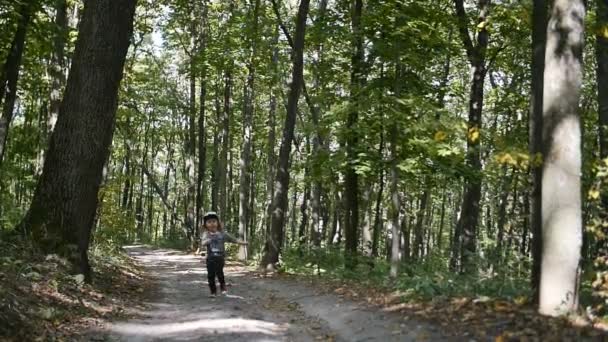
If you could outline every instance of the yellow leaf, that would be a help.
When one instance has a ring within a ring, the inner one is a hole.
[[[598,29],[598,36],[602,37],[606,39],[608,39],[608,25],[604,25]]]
[[[477,26],[477,27],[479,30],[483,30],[486,26],[487,25],[487,21],[484,21],[480,22]]]
[[[496,337],[495,342],[504,342],[506,341],[504,336],[502,335],[500,335]]]
[[[596,189],[592,189],[590,190],[588,195],[590,199],[597,200],[599,198],[600,194],[600,192]]]
[[[514,299],[515,304],[520,306],[526,304],[528,302],[528,298],[525,296],[519,296]]]
[[[503,153],[497,157],[497,161],[501,164],[517,165],[516,164],[517,162],[516,161],[509,153]]]
[[[440,142],[446,139],[447,135],[445,132],[440,130],[435,133],[434,138],[435,141]]]
[[[469,129],[468,133],[468,137],[470,141],[474,143],[475,142],[480,139],[480,133],[478,128],[477,127],[473,127]]]

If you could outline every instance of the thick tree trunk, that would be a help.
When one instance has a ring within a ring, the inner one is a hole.
[[[0,117],[0,167],[3,160],[10,126],[13,116],[14,106],[17,95],[17,87],[21,62],[25,44],[26,32],[32,15],[33,5],[24,2],[19,8],[19,18],[17,28],[8,54],[0,76],[0,103],[2,103],[2,113]]]
[[[309,8],[309,0],[301,0],[298,10],[296,21],[294,48],[292,52],[292,60],[293,64],[292,79],[288,100],[287,109],[276,174],[276,185],[271,206],[271,232],[267,239],[261,266],[266,269],[278,263],[284,232],[285,213],[287,209],[287,198],[288,194],[290,177],[289,172],[289,163],[290,155],[294,134],[299,96],[302,88],[303,80],[303,66],[304,62],[303,58],[306,24]]]
[[[479,15],[477,21],[477,45],[473,44],[467,27],[468,21],[464,6],[463,0],[455,0],[457,18],[460,34],[467,53],[473,75],[470,88],[466,162],[472,174],[465,177],[465,185],[460,217],[456,229],[458,237],[462,239],[460,256],[462,271],[475,272],[475,265],[470,265],[469,258],[476,254],[477,236],[477,229],[480,211],[481,187],[481,173],[482,169],[480,147],[482,123],[482,114],[484,95],[484,83],[486,72],[485,57],[488,44],[487,18],[489,14],[490,0],[478,0]]]
[[[100,0],[86,2],[68,81],[57,124],[52,136],[46,160],[29,211],[20,225],[23,230],[31,234],[39,248],[46,253],[59,253],[68,257],[79,269],[87,281],[91,281],[91,271],[88,260],[88,250],[91,230],[97,206],[97,198],[103,167],[108,157],[113,134],[119,84],[122,78],[125,58],[133,28],[133,20],[136,4],[136,0]],[[91,67],[93,60],[96,67]]]
[[[533,0],[533,7],[532,57],[531,104],[529,119],[529,152],[532,160],[530,181],[531,185],[530,194],[530,214],[529,218],[532,235],[532,258],[531,285],[533,292],[533,299],[536,304],[539,300],[540,277],[542,250],[542,219],[541,215],[542,175],[542,163],[536,158],[542,154],[543,100],[543,80],[545,57],[545,50],[547,27],[547,0]]]
[[[346,267],[352,269],[356,264],[356,257],[359,235],[358,236],[359,220],[359,203],[358,176],[356,172],[354,163],[357,158],[357,148],[358,142],[357,129],[358,113],[357,109],[360,95],[362,89],[364,48],[363,47],[363,33],[361,20],[363,5],[363,0],[354,0],[352,6],[351,26],[352,28],[352,45],[353,53],[351,59],[352,68],[350,89],[351,105],[346,124],[347,134],[346,145],[347,165],[344,177],[344,189],[346,209],[346,226],[344,227],[345,237],[345,255]]]
[[[544,76],[543,111],[543,144],[544,158],[542,184],[542,204],[543,246],[541,270],[539,312],[552,316],[575,311],[578,303],[578,275],[582,235],[581,190],[580,176],[581,172],[581,136],[579,102],[583,68],[582,53],[584,45],[584,27],[585,5],[583,0],[556,0],[553,5],[548,24]]]

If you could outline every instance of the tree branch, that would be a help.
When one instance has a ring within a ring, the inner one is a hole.
[[[469,32],[467,28],[468,24],[468,20],[466,12],[464,8],[464,0],[454,0],[459,32],[465,48],[469,62],[473,64],[476,57],[476,49],[472,42]]]

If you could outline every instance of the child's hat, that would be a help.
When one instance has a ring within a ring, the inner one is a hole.
[[[219,220],[219,217],[217,213],[213,211],[209,211],[211,212],[207,212],[203,217],[203,221],[204,223],[208,220],[213,218]]]

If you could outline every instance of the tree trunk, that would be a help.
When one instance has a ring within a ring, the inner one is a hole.
[[[189,84],[190,88],[189,97],[189,106],[187,118],[187,131],[185,137],[185,170],[187,189],[185,201],[186,211],[186,221],[189,226],[195,228],[196,218],[196,194],[197,190],[196,177],[196,133],[197,129],[195,119],[197,115],[196,110],[196,68],[194,58],[193,56],[190,57]],[[190,245],[191,249],[195,249],[198,240],[197,229],[193,229],[188,236],[190,239]],[[196,49],[194,41],[196,32],[193,22],[190,32],[192,42],[190,51],[194,52]]]
[[[427,209],[427,205],[430,194],[428,186],[425,185],[425,190],[420,196],[418,201],[420,204],[417,212],[416,219],[416,224],[414,232],[414,248],[412,257],[418,260],[422,259],[423,254],[424,234],[423,229],[424,229],[423,225],[425,220],[425,216]],[[428,178],[425,183],[429,181]]]
[[[358,113],[357,109],[362,86],[363,56],[364,58],[363,41],[363,33],[361,21],[363,5],[363,0],[353,0],[351,21],[352,33],[352,45],[353,53],[351,59],[351,66],[352,64],[350,91],[351,102],[350,106],[352,107],[349,112],[346,124],[347,133],[346,146],[347,165],[344,177],[344,188],[346,209],[345,244],[345,259],[347,268],[353,269],[356,264],[355,257],[357,253],[359,220],[358,177],[356,172],[354,163],[357,158],[357,147],[358,143],[357,130]]]
[[[56,0],[55,7],[56,9],[55,24],[57,31],[54,37],[53,46],[53,50],[51,60],[51,66],[49,72],[52,78],[49,111],[49,115],[47,123],[47,135],[50,135],[54,128],[60,108],[62,90],[65,83],[65,73],[64,75],[65,61],[64,53],[65,47],[65,43],[68,37],[67,4],[67,0]]]
[[[227,188],[228,186],[228,158],[230,143],[229,144],[230,118],[230,110],[231,112],[230,102],[232,82],[232,71],[229,69],[225,71],[224,78],[224,103],[220,125],[221,125],[220,144],[221,150],[219,162],[219,168],[217,171],[219,197],[218,199],[219,215],[225,220],[229,219],[226,215],[229,198],[228,197],[229,193]]]
[[[113,134],[119,84],[122,77],[125,58],[133,28],[133,20],[136,4],[136,0],[100,0],[86,2],[68,81],[56,127],[51,139],[46,160],[30,208],[20,226],[22,230],[32,234],[35,242],[44,253],[57,252],[68,257],[84,276],[86,281],[91,282],[91,271],[88,260],[88,250],[91,230],[98,202],[97,196],[102,176],[103,167],[108,157]],[[95,67],[91,67],[91,61],[95,61]]]
[[[260,4],[260,0],[254,0],[253,11],[253,24],[252,33],[249,38],[250,42],[250,60],[247,67],[249,72],[245,86],[244,91],[243,130],[243,147],[241,157],[239,208],[239,238],[245,241],[248,239],[247,235],[249,219],[250,192],[251,174],[251,160],[253,120],[254,107],[253,102],[255,94],[254,88],[255,82],[255,67],[256,47]],[[247,251],[247,246],[240,245],[239,248],[238,259],[242,261],[247,260],[248,256]]]
[[[304,194],[302,202],[300,207],[301,219],[299,228],[298,233],[298,244],[300,247],[303,246],[307,243],[306,238],[306,230],[309,224],[308,205],[311,195],[310,184],[305,184]],[[309,167],[307,167],[305,171],[305,179],[309,179]],[[307,152],[310,152],[308,147]]]
[[[542,203],[543,245],[540,286],[539,309],[540,313],[553,316],[575,311],[578,303],[578,277],[580,252],[582,241],[581,188],[580,180],[581,168],[581,136],[579,102],[583,68],[582,54],[584,43],[584,28],[585,6],[583,0],[556,0],[553,5],[548,24],[544,76],[543,110],[543,150],[544,159],[542,183]]]
[[[272,200],[274,192],[274,179],[276,171],[276,158],[275,154],[276,136],[276,118],[277,96],[277,90],[275,89],[279,81],[278,78],[279,75],[278,70],[279,57],[278,44],[278,26],[277,26],[274,33],[273,42],[273,47],[271,60],[273,68],[272,69],[272,86],[270,92],[269,114],[267,124],[269,131],[267,141],[267,149],[266,153],[268,170],[266,176],[266,194],[267,194],[265,210],[265,237],[267,240],[271,233],[272,204]]]
[[[12,41],[11,46],[2,70],[0,77],[0,101],[3,105],[0,120],[0,167],[3,160],[10,126],[13,116],[15,102],[17,95],[17,87],[22,57],[24,49],[27,28],[30,22],[34,6],[25,2],[19,6],[19,18],[16,32]]]
[[[445,209],[447,195],[446,197],[446,191],[444,188],[442,195],[442,201],[440,215],[440,220],[439,231],[437,237],[436,243],[437,247],[440,252],[443,250],[442,247],[443,237],[445,222],[445,214],[446,210]]]
[[[506,222],[506,212],[508,201],[509,189],[511,188],[511,184],[515,175],[515,170],[512,170],[510,176],[507,176],[508,168],[504,165],[504,171],[502,188],[500,194],[500,201],[498,210],[497,225],[497,234],[496,239],[497,243],[496,248],[496,261],[500,261],[501,259],[503,247],[505,226]]]
[[[299,96],[302,88],[303,80],[303,66],[304,62],[303,58],[306,24],[309,8],[309,0],[301,0],[298,10],[296,21],[294,48],[292,52],[292,61],[293,65],[292,78],[288,100],[287,109],[276,174],[276,185],[271,205],[271,230],[270,234],[267,238],[261,266],[266,269],[271,268],[278,262],[282,244],[284,232],[283,228],[285,220],[285,213],[287,209],[287,201],[290,177],[289,172],[289,162],[292,143],[293,142]]]
[[[397,148],[398,128],[396,123],[393,123],[390,128],[390,149],[391,155],[390,178],[390,197],[389,216],[391,229],[392,239],[390,255],[390,277],[395,278],[398,273],[398,269],[400,245],[400,225],[399,218],[401,205],[398,190],[399,178],[398,169]]]
[[[375,210],[375,217],[373,230],[371,255],[374,257],[378,257],[378,251],[380,232],[382,224],[382,213],[381,206],[383,197],[384,187],[384,172],[385,172],[384,168],[380,168],[380,177],[379,182],[380,186],[379,190],[377,194]],[[381,156],[384,156],[384,128],[381,132],[381,138],[379,151]]]
[[[220,157],[219,158],[220,148],[222,141],[221,133],[222,129],[220,126],[222,119],[222,113],[220,101],[220,98],[219,79],[216,84],[215,95],[215,111],[216,115],[214,128],[213,151],[212,179],[211,210],[218,212],[220,187],[219,181],[221,172]]]
[[[530,181],[531,185],[530,194],[530,227],[532,234],[532,258],[531,285],[533,292],[533,299],[536,304],[539,300],[540,277],[542,250],[542,225],[541,208],[542,164],[537,156],[542,156],[543,98],[543,80],[545,57],[545,49],[547,29],[547,5],[546,0],[533,0],[533,7],[532,58],[532,69],[531,90],[532,94],[529,121],[529,152],[532,160]]]
[[[372,246],[372,228],[371,226],[372,222],[373,208],[371,199],[373,195],[372,186],[370,185],[363,190],[361,205],[363,209],[362,239],[363,248],[363,252],[365,256],[371,256]],[[369,183],[366,180],[365,183]]]
[[[477,21],[477,45],[473,44],[467,27],[468,21],[464,6],[463,0],[455,0],[456,12],[460,34],[471,66],[472,76],[469,103],[466,162],[472,174],[465,177],[465,185],[460,218],[456,227],[456,231],[462,240],[460,256],[462,271],[474,272],[476,268],[469,263],[469,257],[476,255],[477,235],[477,228],[479,219],[481,192],[481,173],[482,169],[480,147],[484,93],[484,83],[486,72],[485,58],[489,35],[486,21],[489,14],[490,0],[478,0],[479,15]]]

